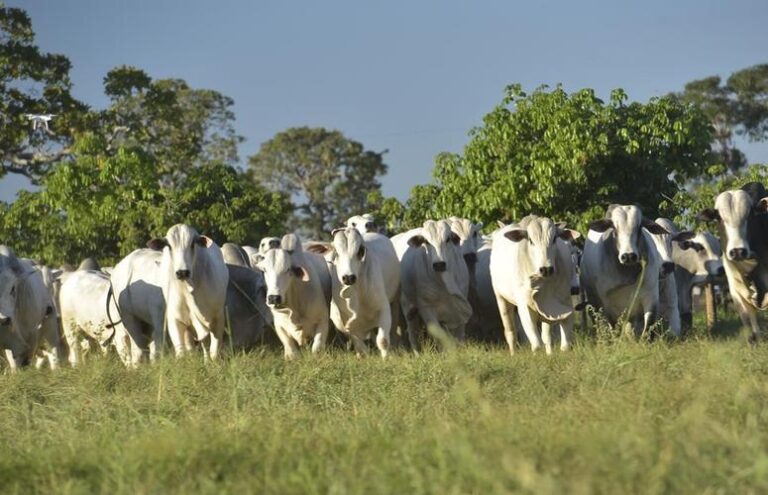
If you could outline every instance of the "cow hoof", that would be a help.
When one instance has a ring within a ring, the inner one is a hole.
[[[756,334],[753,333],[749,335],[748,342],[751,346],[756,346],[758,343],[758,338]]]

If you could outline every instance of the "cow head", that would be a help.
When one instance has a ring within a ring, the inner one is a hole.
[[[660,263],[659,268],[659,277],[663,278],[674,272],[675,266],[672,255],[672,250],[673,234],[656,222],[651,222],[655,225],[659,226],[662,230],[654,229],[652,231],[647,227],[651,226],[647,223],[642,229],[642,234],[647,240],[649,245],[653,246],[654,250],[659,258]]]
[[[455,217],[450,217],[448,220],[452,231],[459,236],[461,252],[464,259],[469,267],[473,267],[477,261],[477,252],[481,246],[480,231],[484,225],[481,223],[474,223],[467,219]]]
[[[0,347],[11,350],[16,362],[23,366],[29,364],[31,350],[16,327],[16,318],[17,299],[24,296],[19,294],[23,278],[33,273],[22,265],[11,249],[0,245]]]
[[[255,268],[263,272],[266,286],[266,302],[269,307],[277,309],[283,308],[288,302],[288,294],[292,283],[297,280],[304,282],[308,282],[310,278],[308,271],[303,267],[294,264],[292,253],[282,248],[273,248],[264,253],[259,255],[256,263]]]
[[[550,218],[531,215],[524,218],[515,226],[503,233],[504,237],[513,242],[524,243],[533,272],[533,277],[548,277],[554,274],[556,269],[555,264],[557,250],[556,243],[558,238],[571,243],[581,235],[576,231],[566,228],[564,223],[555,224]]]
[[[747,228],[749,216],[753,213],[753,199],[745,190],[729,190],[721,193],[717,196],[714,209],[703,210],[698,216],[699,220],[712,221],[719,221],[720,229],[726,240],[725,255],[730,261],[740,261],[751,258],[753,254],[748,243]],[[755,209],[759,210],[759,202]]]
[[[694,232],[683,232],[673,238],[677,242],[680,249],[689,251],[695,255],[685,259],[685,268],[696,275],[701,276],[724,276],[724,270],[721,257],[722,255],[719,240],[714,236],[708,232],[692,233]]]
[[[279,248],[281,242],[278,237],[265,237],[261,239],[259,245],[259,249],[258,249],[260,253],[264,253],[271,249]]]
[[[353,227],[334,230],[332,234],[333,238],[332,243],[335,254],[335,258],[334,263],[336,267],[336,273],[339,280],[343,285],[348,286],[354,285],[357,281],[359,277],[366,259],[367,251],[364,240],[359,230]]]
[[[194,228],[184,224],[177,224],[169,229],[165,238],[158,238],[150,240],[146,245],[151,249],[163,251],[163,256],[167,260],[173,274],[178,280],[190,282],[193,276],[192,269],[197,252],[201,249],[206,249],[214,245],[213,241],[206,236],[198,234]]]
[[[411,237],[408,241],[409,246],[414,247],[419,247],[423,246],[425,248],[432,267],[437,272],[445,272],[449,268],[450,254],[451,250],[457,250],[460,242],[459,236],[452,231],[448,222],[444,220],[435,221],[431,220],[426,220],[418,234]]]
[[[651,234],[663,234],[667,232],[662,226],[643,218],[640,208],[634,205],[613,205],[609,206],[605,218],[591,223],[589,229],[599,233],[605,232],[612,229],[616,245],[618,261],[623,265],[634,265],[638,263],[643,253],[641,241],[641,228],[644,227]]]
[[[346,225],[349,228],[354,228],[358,230],[361,234],[370,233],[374,233],[377,231],[374,216],[367,213],[362,215],[358,215],[351,217],[347,220]]]

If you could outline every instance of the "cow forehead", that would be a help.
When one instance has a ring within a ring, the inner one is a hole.
[[[556,232],[556,226],[552,220],[546,217],[542,217],[531,215],[522,219],[519,224],[519,227],[527,231],[529,240],[535,244],[542,244],[547,245],[551,244]]]
[[[632,230],[641,224],[642,214],[639,208],[633,205],[618,205],[610,210],[610,219],[612,220],[617,231],[622,231],[627,232]]]
[[[289,269],[291,265],[291,257],[284,249],[271,249],[264,254],[263,262],[262,263],[266,271],[272,271],[276,273],[280,273]]]
[[[182,224],[177,224],[170,228],[166,236],[167,241],[171,246],[178,247],[185,247],[191,245],[192,243],[199,234],[190,226]]]
[[[442,220],[436,221],[429,220],[424,222],[422,230],[425,237],[429,240],[432,245],[446,242],[449,236],[451,230],[448,222]]]
[[[752,204],[752,199],[744,190],[735,190],[733,191],[726,191],[718,195],[715,202],[715,207],[724,223],[731,226],[738,226],[745,222],[751,210]]]
[[[333,241],[334,247],[338,253],[350,253],[348,254],[356,253],[363,244],[363,239],[359,231],[354,228],[348,227],[339,231],[334,236]]]
[[[460,239],[465,240],[470,238],[475,230],[475,225],[469,220],[464,218],[454,217],[450,217],[450,226],[452,231],[458,235]]]

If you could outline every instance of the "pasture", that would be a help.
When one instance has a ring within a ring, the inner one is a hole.
[[[574,351],[550,357],[521,348],[512,358],[504,348],[471,344],[450,352],[428,351],[419,357],[397,352],[388,361],[373,356],[361,359],[340,349],[286,363],[278,349],[265,349],[204,366],[200,354],[167,359],[128,371],[115,357],[90,356],[85,366],[56,371],[32,370],[0,376],[0,485],[5,493],[291,493],[764,493],[768,491],[768,346],[748,347],[743,337],[694,337],[682,343],[617,341],[608,345],[577,333]],[[720,328],[736,329],[735,315]]]

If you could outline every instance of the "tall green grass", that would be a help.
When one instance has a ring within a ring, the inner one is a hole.
[[[206,367],[199,356],[169,359],[130,372],[113,359],[92,356],[81,368],[55,372],[31,370],[0,378],[0,490],[7,493],[323,493],[537,493],[768,493],[768,347],[749,348],[742,339],[716,340],[700,338],[681,343],[612,341],[609,346],[581,339],[571,353],[532,354],[525,348],[512,357],[504,349],[469,345],[450,352],[425,351],[420,357],[399,354],[386,361],[376,357],[360,359],[340,350],[287,363],[276,349],[231,357]]]

